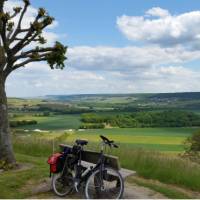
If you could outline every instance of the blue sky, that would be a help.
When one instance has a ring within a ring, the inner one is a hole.
[[[61,0],[57,1],[45,0],[32,0],[32,5],[27,16],[27,20],[33,16],[37,11],[37,7],[45,7],[56,20],[55,24],[51,29],[47,29],[45,37],[49,40],[48,45],[52,45],[57,40],[61,41],[69,47],[66,64],[66,69],[63,71],[51,71],[45,63],[32,64],[23,69],[19,70],[12,74],[7,83],[8,96],[38,96],[50,94],[105,93],[169,92],[200,91],[200,72],[199,68],[200,60],[200,1],[194,0],[170,0],[166,1],[162,0],[86,0]],[[8,0],[9,7],[22,3],[20,0]],[[28,25],[24,21],[24,26]]]
[[[34,0],[33,5],[37,7],[45,7],[49,12],[53,16],[59,21],[60,25],[57,31],[60,33],[66,33],[68,36],[67,40],[62,42],[66,42],[69,46],[84,45],[96,46],[97,45],[102,45],[123,46],[128,45],[134,43],[129,41],[120,34],[116,25],[116,18],[124,14],[131,16],[136,15],[140,16],[144,14],[146,10],[147,10],[153,7],[160,7],[168,10],[174,14],[178,14],[191,11],[200,9],[200,1],[196,0],[191,1],[185,0],[141,0],[75,0],[61,0],[57,1],[45,0]]]

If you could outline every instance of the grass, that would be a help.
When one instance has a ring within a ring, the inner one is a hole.
[[[40,117],[29,115],[28,114],[26,115],[20,116],[15,118],[14,120],[35,120],[39,123],[35,125],[22,126],[19,128],[29,129],[27,130],[32,130],[36,129],[56,131],[57,130],[74,129],[78,129],[81,123],[80,120],[80,115],[74,114],[73,116],[72,114],[68,115],[56,115],[44,117]]]
[[[158,180],[164,183],[177,185],[195,190],[200,192],[200,169],[199,165],[198,165],[186,160],[184,160],[174,155],[163,154],[156,151],[147,151],[143,149],[134,149],[129,147],[123,146],[123,148],[113,150],[111,154],[118,156],[122,167],[137,171],[138,175],[148,179]],[[47,157],[52,151],[52,142],[49,140],[32,138],[31,136],[27,138],[17,138],[14,142],[14,147],[16,152],[21,153],[26,152],[27,155],[41,157]],[[65,135],[61,135],[55,139],[55,146],[62,142],[71,136],[66,134]],[[97,150],[98,144],[91,142],[88,148]]]
[[[155,150],[165,152],[174,153],[178,153],[184,151],[184,147],[183,143],[187,137],[197,130],[197,128],[111,128],[107,129],[87,130],[74,130],[70,132],[68,130],[69,136],[62,142],[74,142],[78,138],[86,138],[89,142],[98,143],[100,140],[99,135],[104,135],[118,143],[122,148],[126,147],[135,149],[136,148],[142,148],[148,150]],[[37,133],[30,131],[24,133],[22,129],[17,131],[22,133],[20,135],[34,135],[38,136],[43,139],[48,139],[50,140],[61,135],[66,131],[58,129],[56,130],[52,130],[48,133]],[[44,130],[49,130],[46,128],[52,128],[61,124],[66,125],[59,117],[55,119],[58,120],[57,124],[52,121],[52,124],[48,119],[47,123],[41,116],[42,120],[38,125],[31,126],[33,130],[37,128]],[[72,122],[73,120],[72,116],[68,122],[69,124],[71,119]]]
[[[88,139],[89,142],[100,142],[99,135],[104,135],[110,138],[118,143],[122,148],[126,147],[133,148],[143,148],[149,150],[153,150],[171,152],[180,152],[184,150],[184,148],[183,143],[188,136],[192,133],[198,129],[196,128],[109,128],[111,129],[88,130],[80,131],[76,131],[71,134],[67,139],[68,142],[73,141],[77,138],[84,138]]]
[[[148,151],[140,150],[123,149],[121,150],[117,150],[114,154],[118,156],[120,160],[123,167],[131,169],[137,171],[138,175],[148,179],[153,179],[158,180],[164,183],[174,184],[188,188],[193,190],[200,191],[200,169],[199,165],[189,162],[191,161],[183,160],[175,156],[168,155],[157,152]]]
[[[157,183],[159,182],[154,182],[146,180],[136,177],[134,178],[129,179],[129,182],[133,182],[137,184],[138,185],[146,187],[158,192],[165,195],[167,197],[173,199],[189,199],[192,197],[188,195],[182,192],[181,192],[174,188],[168,186],[168,185]]]
[[[75,131],[69,132],[69,137],[62,142],[74,142],[75,139],[79,138],[83,138],[88,139],[89,142],[98,143],[100,140],[99,135],[105,135],[115,141],[123,148],[142,148],[148,150],[153,150],[171,153],[178,153],[183,151],[184,147],[183,143],[188,136],[193,132],[196,131],[196,128],[111,128],[109,129],[89,130],[79,131]],[[55,130],[52,132],[40,134],[32,132],[24,133],[25,134],[31,135],[31,134],[40,136],[40,138],[47,139],[51,139],[59,136],[66,131],[59,130]]]
[[[123,167],[137,171],[138,176],[143,177],[146,179],[158,180],[163,183],[176,185],[183,188],[188,188],[195,191],[200,192],[200,166],[189,161],[181,159],[174,155],[163,154],[156,151],[147,151],[143,149],[134,149],[127,146],[124,146],[119,149],[113,150],[111,154],[119,156],[120,163]],[[31,191],[38,183],[49,175],[49,168],[46,162],[48,157],[52,152],[52,136],[49,134],[46,135],[41,133],[34,135],[25,135],[23,134],[17,135],[13,138],[14,148],[18,162],[33,165],[33,168],[22,171],[11,172],[12,171],[1,174],[0,183],[0,198],[26,198],[32,195]],[[136,180],[136,183],[152,189],[161,193],[170,198],[189,198],[186,194],[166,186],[154,184],[151,182],[146,181],[144,182]],[[55,147],[64,140],[69,139],[71,135],[67,134],[58,134],[56,137],[54,133]],[[90,142],[88,148],[93,149],[97,149],[98,146],[96,142]],[[54,151],[58,151],[57,147]]]
[[[21,171],[11,171],[1,174],[0,183],[0,198],[2,199],[6,198],[7,199],[17,199],[26,198],[30,196],[31,196],[32,190],[33,188],[26,187],[26,185],[28,185],[31,183],[38,183],[39,180],[43,179],[48,176],[48,167],[46,163],[46,158],[40,157],[35,158],[35,157],[19,154],[17,152],[16,157],[18,161],[18,162],[28,164],[26,163],[30,163],[34,166],[31,168]]]

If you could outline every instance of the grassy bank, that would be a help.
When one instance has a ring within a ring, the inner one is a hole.
[[[32,195],[32,191],[37,184],[43,179],[48,177],[49,173],[48,168],[49,170],[49,168],[46,163],[46,158],[44,157],[34,157],[29,155],[29,156],[22,154],[20,154],[16,153],[16,155],[17,161],[25,166],[25,169],[22,170],[10,171],[0,174],[0,199],[16,199],[27,198],[31,196]]]
[[[128,177],[128,182],[131,183],[136,183],[138,185],[146,187],[163,194],[167,197],[173,199],[192,199],[196,197],[193,193],[193,192],[190,191],[190,194],[188,191],[186,192],[181,189],[178,188],[173,186],[161,183],[158,181],[149,180],[138,177],[130,177],[129,179]]]
[[[175,156],[172,156],[153,151],[135,150],[128,149],[124,149],[120,151],[119,150],[114,152],[115,155],[119,156],[122,166],[136,171],[139,176],[150,179],[155,179],[165,183],[174,184],[188,188],[193,190],[200,191],[200,166],[189,161],[183,160]]]
[[[188,188],[196,191],[200,191],[200,169],[199,165],[194,164],[189,161],[183,160],[175,155],[171,155],[160,153],[156,151],[148,151],[141,149],[135,149],[128,147],[124,146],[119,149],[112,151],[112,154],[119,156],[122,167],[123,167],[137,171],[138,175],[148,179],[153,179],[158,180],[165,183],[173,184]],[[52,152],[52,141],[50,140],[40,139],[30,137],[26,137],[18,138],[14,140],[14,147],[16,152],[21,153],[27,152],[25,154],[32,156],[40,157],[48,157]],[[55,141],[54,145],[57,146],[60,142],[69,137],[68,135],[60,135]],[[97,149],[97,143],[90,143],[89,148],[93,149]]]

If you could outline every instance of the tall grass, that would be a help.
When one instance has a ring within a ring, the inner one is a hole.
[[[65,138],[69,135],[65,134],[64,134],[62,135],[57,137],[53,139],[46,139],[35,136],[30,136],[30,134],[28,138],[28,136],[22,137],[14,137],[13,140],[13,144],[15,152],[32,156],[41,157],[47,157],[54,152],[59,151],[60,151],[59,144],[62,143],[63,139],[67,139]]]
[[[122,166],[136,171],[138,175],[150,179],[156,179],[160,181],[165,183],[174,184],[187,187],[193,190],[200,191],[200,166],[187,160],[184,160],[176,156],[172,156],[153,151],[145,151],[141,149],[134,150],[129,148],[122,148],[124,149],[114,151],[115,155],[119,156],[120,160]]]
[[[186,187],[196,191],[200,191],[200,166],[187,160],[184,160],[178,157],[160,153],[155,151],[148,151],[141,149],[134,149],[124,145],[123,145],[118,149],[112,150],[112,154],[118,156],[122,167],[137,171],[137,174],[145,178],[151,179],[155,179],[165,183],[174,184]],[[17,153],[30,155],[35,156],[48,157],[52,152],[52,141],[43,139],[38,139],[34,137],[27,137],[23,138],[14,138],[14,148]],[[54,143],[55,147],[55,151],[58,151],[58,144],[65,139],[66,139],[67,135],[63,135],[55,139]],[[97,143],[90,143],[88,148],[97,150]]]

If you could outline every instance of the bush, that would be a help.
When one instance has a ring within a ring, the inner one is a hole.
[[[183,156],[187,158],[188,158],[194,162],[200,163],[200,131],[193,133],[192,136],[188,137],[185,142],[185,152]]]
[[[105,128],[105,125],[101,123],[97,123],[99,124],[95,123],[97,124],[93,123],[92,124],[86,123],[84,123],[78,128],[83,129],[101,129]]]
[[[14,128],[26,125],[33,125],[37,124],[37,121],[35,120],[20,120],[16,121],[11,121],[10,123],[10,127]]]

